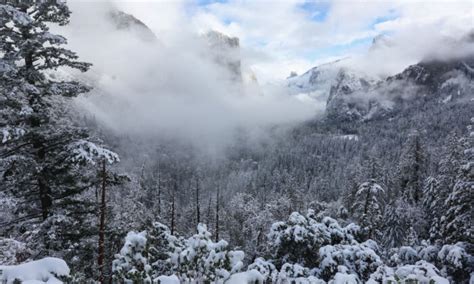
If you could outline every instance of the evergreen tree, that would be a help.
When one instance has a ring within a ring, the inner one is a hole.
[[[405,202],[399,199],[386,206],[383,219],[383,242],[386,247],[389,248],[397,247],[403,244],[406,234],[409,227],[409,220],[405,219],[404,207],[406,206]]]
[[[373,179],[369,181],[361,184],[356,194],[355,202],[353,206],[353,211],[363,230],[364,230],[368,239],[380,237],[380,228],[382,220],[382,215],[383,197],[384,191],[380,185]]]
[[[202,283],[221,283],[228,279],[231,274],[238,272],[243,268],[244,252],[236,250],[228,250],[228,243],[224,239],[214,243],[211,238],[211,234],[207,231],[207,227],[203,224],[197,225],[197,233],[185,241],[183,249],[174,253],[171,259],[178,276],[183,282]]]
[[[55,72],[58,68],[72,68],[83,72],[88,70],[91,64],[78,61],[75,53],[62,46],[67,43],[64,37],[50,33],[47,23],[67,25],[70,12],[64,1],[10,1],[5,5],[0,6],[0,75],[4,79],[0,80],[0,132],[2,136],[0,147],[0,174],[4,193],[14,197],[18,205],[14,211],[15,218],[6,224],[2,224],[2,228],[10,234],[20,237],[38,252],[37,256],[50,255],[57,255],[68,258],[73,258],[72,248],[81,245],[86,252],[88,246],[95,247],[94,242],[88,238],[96,234],[95,203],[88,195],[95,182],[93,166],[97,160],[105,159],[109,163],[119,160],[117,155],[92,142],[86,129],[71,122],[70,116],[69,99],[88,91],[89,87],[77,81],[64,79],[59,73]]]
[[[443,156],[438,166],[438,174],[434,177],[428,177],[425,181],[423,192],[423,206],[426,213],[426,217],[429,218],[429,236],[432,241],[442,240],[441,231],[441,219],[447,210],[445,203],[450,193],[453,189],[460,163],[460,158],[461,152],[459,140],[455,134],[449,137],[447,141],[447,145],[444,147]]]
[[[120,251],[120,253],[116,255],[116,260],[113,261],[113,280],[119,283],[132,283],[136,284],[143,283],[152,283],[152,278],[151,276],[152,272],[150,263],[148,259],[147,236],[147,232],[145,231],[137,233],[132,231],[127,234],[124,245]]]
[[[413,132],[408,137],[400,159],[399,168],[399,190],[406,201],[412,204],[417,204],[422,198],[423,182],[425,178],[426,164],[426,160],[420,136],[418,132]]]
[[[471,242],[474,235],[472,223],[473,210],[472,205],[474,201],[474,143],[474,132],[471,124],[468,128],[469,132],[467,137],[462,138],[460,142],[464,149],[459,169],[452,192],[450,193],[446,202],[447,211],[445,216],[441,219],[442,225],[442,235],[447,243],[454,243],[460,241]],[[474,124],[474,119],[471,120]]]

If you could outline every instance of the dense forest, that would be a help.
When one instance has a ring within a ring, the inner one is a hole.
[[[474,154],[474,54],[445,60],[430,59],[408,67],[401,73],[367,85],[344,70],[338,72],[335,84],[331,86],[327,112],[295,126],[270,126],[264,139],[254,139],[246,129],[234,131],[231,143],[211,154],[190,142],[168,137],[140,137],[114,132],[88,113],[82,113],[74,104],[75,98],[91,91],[94,86],[79,75],[95,64],[81,61],[76,53],[68,49],[66,37],[50,33],[49,24],[68,25],[70,10],[63,2],[14,1],[0,6],[0,278],[7,283],[33,283],[26,280],[76,283],[472,283],[474,268],[473,226]],[[58,75],[59,70],[76,70],[67,79]],[[359,99],[362,93],[377,94],[366,100]],[[389,109],[377,97],[391,102]]]

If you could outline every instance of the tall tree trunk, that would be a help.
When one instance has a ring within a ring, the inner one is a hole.
[[[49,189],[43,180],[40,175],[38,181],[39,195],[41,207],[41,213],[43,222],[44,221],[48,218],[49,214],[49,210],[52,204],[52,202]]]
[[[51,189],[47,183],[44,179],[45,173],[41,170],[38,174],[38,180],[37,178],[38,184],[39,196],[41,208],[42,220],[44,221],[48,218],[50,209],[52,205]],[[38,149],[37,152],[37,157],[39,161],[44,161],[46,154],[43,143],[35,139],[34,143],[34,147]]]
[[[101,191],[100,212],[99,233],[98,256],[99,280],[101,284],[105,283],[104,270],[105,248],[105,225],[106,203],[106,191],[107,179],[106,164],[105,159],[102,162],[102,178]]]
[[[176,227],[175,220],[175,201],[178,184],[177,186],[177,179],[175,176],[174,183],[172,192],[172,196],[171,213],[171,226],[170,224],[171,230],[171,234],[174,235],[175,231],[175,225]]]
[[[219,212],[220,194],[220,190],[219,185],[217,188],[216,201],[215,224],[215,241],[218,242],[219,240]]]
[[[212,197],[210,196],[209,198],[207,212],[207,225],[209,228],[211,224],[212,212]]]
[[[160,218],[161,218],[161,176],[159,170],[158,172],[157,187],[158,191],[157,196],[158,194],[158,206],[157,213]]]
[[[197,223],[198,225],[201,221],[200,216],[200,204],[199,189],[200,191],[199,184],[199,177],[197,177],[196,180],[196,194],[195,199],[196,197],[195,203],[196,201],[196,217]]]

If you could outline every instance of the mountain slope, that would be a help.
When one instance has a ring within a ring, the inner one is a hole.
[[[326,111],[328,118],[338,121],[368,120],[395,114],[409,108],[430,102],[444,104],[452,101],[456,102],[462,100],[471,101],[474,96],[474,55],[445,61],[436,60],[423,62],[410,66],[400,73],[375,84],[371,84],[362,80],[357,84],[356,78],[343,74],[339,74],[335,84],[331,88]]]

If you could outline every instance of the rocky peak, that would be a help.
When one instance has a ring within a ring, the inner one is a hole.
[[[235,37],[230,37],[226,35],[216,31],[209,31],[205,36],[209,45],[212,55],[214,59],[217,63],[226,67],[230,70],[232,76],[232,80],[236,80],[241,81],[242,79],[241,63],[240,54],[240,47],[239,38]]]
[[[157,40],[156,35],[152,32],[150,28],[141,21],[132,15],[126,13],[118,10],[112,9],[108,14],[109,18],[118,30],[124,30],[136,32],[136,33],[142,40],[149,41],[153,41]]]

